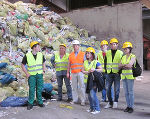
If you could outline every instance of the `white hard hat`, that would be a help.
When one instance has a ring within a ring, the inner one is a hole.
[[[77,40],[76,40],[72,41],[73,46],[75,44],[79,44],[81,43]]]

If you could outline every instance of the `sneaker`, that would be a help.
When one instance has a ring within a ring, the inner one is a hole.
[[[27,110],[31,110],[33,107],[33,105],[29,104],[27,106]]]
[[[132,113],[134,111],[133,108],[129,108],[129,109],[128,113]]]
[[[91,112],[93,114],[97,114],[101,112],[99,111],[95,110]]]
[[[67,101],[67,102],[71,102],[72,100],[72,98],[68,98]]]
[[[110,105],[109,101],[105,107],[104,106],[105,109],[110,108],[112,108],[112,105]]]
[[[106,102],[106,100],[105,99],[101,99],[101,102]]]
[[[45,105],[43,104],[38,104],[39,107],[45,107]]]
[[[81,106],[85,106],[85,102],[81,102]]]
[[[113,107],[111,108],[115,108],[114,109],[118,107],[117,102],[113,102]]]
[[[89,112],[92,112],[94,110],[91,109],[89,109],[85,111]]]
[[[124,112],[128,112],[130,108],[128,106],[124,111]]]

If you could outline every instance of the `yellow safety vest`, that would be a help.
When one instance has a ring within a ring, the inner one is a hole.
[[[55,66],[56,70],[57,71],[67,70],[68,62],[69,55],[70,54],[66,53],[61,60],[60,56],[58,52],[56,53],[55,54],[55,58],[56,68]]]
[[[36,61],[32,53],[30,52],[29,52],[26,54],[27,60],[28,71],[30,75],[42,74],[43,72],[43,64],[42,66],[43,62],[43,56],[41,52],[38,52],[37,54]]]
[[[110,73],[112,69],[113,74],[114,73],[118,73],[119,72],[119,68],[118,67],[122,57],[123,53],[122,51],[118,50],[116,51],[113,61],[112,60],[112,54],[111,50],[109,50],[106,52],[107,64],[106,65],[107,73]]]
[[[98,61],[99,61],[103,69],[103,72],[105,72],[104,63],[103,52],[101,51],[99,52],[97,58],[98,56]]]
[[[135,79],[133,76],[132,68],[127,70],[122,70],[121,79],[126,79],[124,78],[129,79]],[[131,59],[131,58],[136,57],[134,54],[130,54],[130,55],[127,59],[127,57],[125,54],[122,58],[121,63],[124,64],[129,64],[129,63]]]
[[[88,60],[85,60],[84,63],[84,67],[85,71],[89,71],[91,68],[96,69],[96,65],[98,61],[97,60],[93,60],[89,65]],[[87,82],[88,75],[84,75],[84,83],[88,83]]]

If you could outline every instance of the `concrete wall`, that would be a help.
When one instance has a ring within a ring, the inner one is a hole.
[[[138,2],[134,2],[130,3],[127,3],[115,5],[113,7],[109,6],[98,7],[96,8],[83,9],[75,10],[71,12],[62,14],[62,16],[66,16],[70,18],[73,22],[75,24],[83,28],[87,29],[90,33],[91,34],[96,36],[98,41],[99,39],[100,41],[105,39],[109,41],[109,39],[113,37],[117,37],[119,41],[119,48],[121,49],[123,42],[128,41],[132,42],[133,44],[133,51],[136,55],[141,65],[143,65],[143,41],[142,22],[142,8],[140,3]]]

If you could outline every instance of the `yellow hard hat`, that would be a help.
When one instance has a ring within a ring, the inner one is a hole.
[[[32,41],[30,44],[31,49],[34,45],[38,44],[40,43],[36,41]]]
[[[64,46],[66,49],[66,44],[61,44],[58,46]]]
[[[95,54],[95,49],[91,47],[88,47],[86,50],[86,52],[91,52]]]
[[[122,48],[132,47],[131,48],[133,47],[131,42],[126,42],[124,43]]]
[[[118,43],[118,42],[117,38],[113,38],[110,40],[110,44],[113,43]]]
[[[102,40],[104,41],[101,41],[100,45],[108,45],[108,42],[106,40]]]

